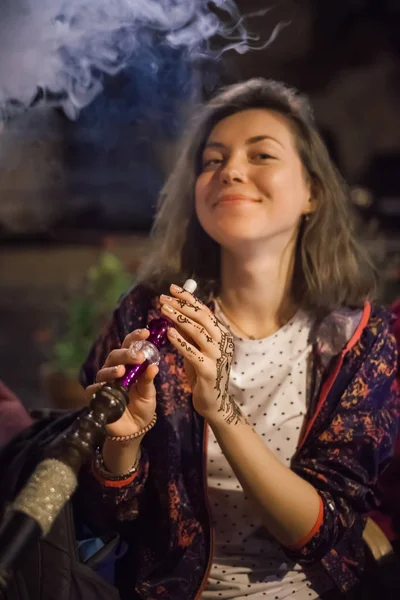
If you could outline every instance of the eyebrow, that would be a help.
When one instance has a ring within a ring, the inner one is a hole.
[[[259,136],[254,136],[249,138],[246,140],[245,145],[249,145],[268,139],[273,141],[280,145],[283,149],[283,145],[275,138],[271,136],[265,135],[257,135]],[[205,148],[226,148],[228,147],[224,144],[220,142],[215,141],[215,142],[211,141],[211,142],[206,143]]]

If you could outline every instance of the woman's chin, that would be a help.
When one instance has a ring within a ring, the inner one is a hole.
[[[211,235],[222,247],[234,247],[241,243],[243,244],[248,243],[254,243],[261,240],[265,235],[264,231],[261,235],[258,227],[245,227],[243,226],[219,228],[218,231],[214,231]]]

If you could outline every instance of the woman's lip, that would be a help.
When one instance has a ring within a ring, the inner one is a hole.
[[[227,195],[220,196],[217,200],[216,204],[234,202],[241,201],[254,202],[258,202],[258,200],[249,196],[244,195],[240,194],[225,194]]]

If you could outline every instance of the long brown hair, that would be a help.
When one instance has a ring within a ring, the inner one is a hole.
[[[214,126],[222,119],[240,111],[253,108],[262,108],[276,111],[285,116],[291,126],[302,163],[310,180],[315,209],[308,220],[301,223],[295,252],[292,291],[294,302],[301,308],[323,314],[342,306],[354,307],[362,306],[366,299],[372,299],[376,291],[375,270],[366,250],[356,237],[347,187],[336,169],[316,128],[311,109],[306,99],[295,90],[278,81],[256,78],[226,88],[206,105],[194,122],[177,163],[161,193],[157,213],[151,235],[152,243],[151,251],[138,273],[139,281],[148,284],[158,293],[167,290],[171,282],[180,283],[192,276],[198,283],[198,295],[204,299],[212,292],[217,294],[220,282],[220,247],[200,226],[194,207],[194,191],[196,178],[200,172],[201,157],[205,143]]]

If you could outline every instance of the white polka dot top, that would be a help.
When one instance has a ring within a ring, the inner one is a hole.
[[[259,599],[282,600],[290,597],[299,600],[311,600],[319,597],[299,565],[291,564],[280,546],[261,524],[255,507],[247,497],[221,450],[213,433],[209,427],[207,470],[209,499],[215,536],[215,550],[212,566],[206,588],[202,595],[202,600],[217,599]],[[234,335],[235,349],[231,371],[229,392],[234,395],[243,412],[257,432],[278,458],[288,466],[296,448],[306,409],[306,384],[307,364],[311,350],[309,339],[312,321],[304,312],[298,311],[294,317],[276,333],[261,340],[243,339]],[[228,324],[220,308],[216,304],[216,315],[223,323]]]

